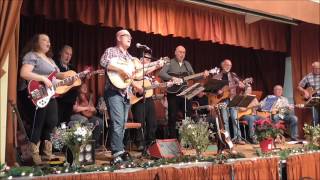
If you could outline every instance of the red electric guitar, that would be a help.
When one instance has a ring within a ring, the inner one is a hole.
[[[90,68],[87,68],[86,70],[79,73],[75,73],[73,70],[72,76],[68,76],[62,80],[57,79],[56,76],[57,72],[56,71],[51,73],[48,77],[48,79],[52,82],[53,86],[50,88],[46,87],[42,82],[31,80],[28,85],[28,92],[31,99],[34,105],[40,108],[44,108],[49,102],[51,98],[60,94],[64,94],[65,93],[73,87],[75,86],[79,86],[81,83],[81,78],[84,77],[90,73],[90,74],[94,74],[103,72],[104,74],[104,70],[99,70],[91,72]],[[65,73],[69,72],[68,70],[67,72],[63,72]],[[79,82],[80,79],[80,84]]]

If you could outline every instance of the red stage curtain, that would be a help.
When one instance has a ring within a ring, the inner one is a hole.
[[[170,0],[159,0],[155,1],[141,0],[101,0],[97,1],[85,0],[78,1],[72,0],[24,0],[22,14],[26,16],[39,15],[43,15],[49,19],[65,19],[69,21],[79,21],[89,25],[98,25],[112,27],[123,27],[129,29],[164,35],[172,35],[176,37],[187,37],[193,39],[198,39],[205,41],[217,42],[221,44],[228,44],[257,49],[261,49],[284,52],[287,52],[286,35],[289,30],[288,25],[266,21],[261,21],[251,24],[245,24],[245,20],[244,16],[215,10],[208,8]]]
[[[183,38],[176,38],[169,36],[164,37],[160,35],[148,34],[138,31],[132,31],[133,40],[132,45],[138,42],[149,45],[153,50],[153,57],[159,57],[168,56],[173,57],[175,47],[180,44],[185,46],[187,50],[186,58],[192,65],[197,73],[207,69],[212,68],[215,66],[219,66],[221,61],[225,58],[230,58],[233,62],[233,71],[237,73],[240,77],[253,77],[254,81],[253,85],[255,89],[263,91],[265,95],[271,93],[275,84],[283,84],[285,56],[285,53],[249,49],[226,45],[215,44],[210,42],[205,42]],[[21,27],[20,48],[22,48],[31,37],[36,33],[46,33],[49,35],[55,54],[58,54],[59,49],[65,44],[70,44],[73,48],[73,52],[72,63],[77,66],[78,71],[82,71],[85,65],[92,65],[95,69],[99,68],[99,60],[105,49],[115,45],[114,35],[119,28],[113,28],[90,26],[79,23],[70,23],[60,20],[47,20],[41,17],[27,17],[21,16]],[[92,91],[99,95],[103,95],[104,87],[104,76],[95,76],[89,83]],[[139,52],[133,45],[128,51],[136,56],[140,56]]]
[[[16,102],[17,92],[16,94],[17,74],[18,51],[19,37],[19,25],[20,9],[22,5],[22,0],[10,1],[4,0],[0,0],[0,72],[0,79],[4,73],[8,73],[8,81],[11,83],[8,83],[8,100],[10,100],[14,103]],[[12,116],[12,109],[8,103],[8,107],[1,107],[7,109],[7,120],[6,143],[6,163],[12,166],[15,161],[14,147],[15,141],[13,122],[14,120]],[[9,61],[9,65],[8,72],[5,72],[2,68],[4,62],[8,55]]]
[[[234,170],[235,178],[233,179],[242,180],[248,180],[246,179],[255,180],[260,180],[267,179],[265,180],[279,179],[279,159],[277,158],[269,158],[265,159],[260,159],[253,161],[252,160],[248,161],[241,161],[234,164]]]
[[[287,179],[293,180],[308,179],[320,179],[320,153],[311,153],[313,154],[309,154],[297,155],[288,157],[287,162]]]
[[[78,175],[72,175],[62,176],[64,175],[43,177],[39,179],[51,180],[55,180],[88,179],[125,180],[129,177],[132,179],[138,179],[145,180],[152,179],[171,180],[175,180],[179,179],[184,180],[200,180],[204,179],[221,180],[227,180],[232,179],[232,174],[235,175],[234,179],[240,180],[255,179],[260,180],[269,179],[267,180],[279,179],[278,169],[279,163],[278,165],[279,159],[277,158],[272,158],[270,159],[261,159],[254,161],[243,161],[237,162],[233,164],[219,164],[197,167],[184,167],[182,168],[168,167],[149,169],[135,172],[121,173],[105,173],[101,172],[94,174],[91,173]]]
[[[292,68],[293,86],[295,90],[295,96],[300,95],[297,92],[296,88],[298,84],[302,77],[311,72],[311,63],[315,61],[320,61],[320,25],[315,25],[307,23],[302,23],[297,26],[293,26],[291,29],[291,46],[292,64]],[[295,103],[301,103],[300,101]]]

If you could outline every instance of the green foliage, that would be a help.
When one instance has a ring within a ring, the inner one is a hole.
[[[304,124],[304,128],[303,128],[306,139],[308,140],[311,145],[313,145],[320,146],[320,126],[319,124],[314,127],[307,124]]]
[[[179,130],[181,139],[181,143],[184,147],[189,146],[190,146],[195,149],[196,149],[197,155],[199,155],[205,151],[210,143],[209,136],[210,134],[209,125],[208,123],[201,120],[197,122],[195,122],[190,119],[185,119],[187,120],[183,120],[182,125]]]

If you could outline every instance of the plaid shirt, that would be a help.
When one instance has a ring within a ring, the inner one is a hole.
[[[311,88],[315,89],[318,89],[317,93],[319,96],[320,92],[320,75],[316,75],[312,73],[307,74],[301,81],[300,80],[299,86],[303,88],[313,87]]]
[[[107,68],[109,64],[111,59],[115,57],[118,57],[127,61],[132,61],[133,58],[128,52],[124,53],[117,47],[111,47],[106,49],[100,60],[100,65],[105,68]],[[124,89],[120,89],[116,87],[110,82],[109,78],[106,78],[106,80],[105,89],[109,88],[115,90],[117,90],[122,96],[126,96],[127,93],[132,90],[131,89],[130,86],[128,88]]]

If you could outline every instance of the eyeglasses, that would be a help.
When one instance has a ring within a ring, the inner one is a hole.
[[[132,36],[129,34],[123,34],[119,36],[124,36],[130,39],[132,39]]]

